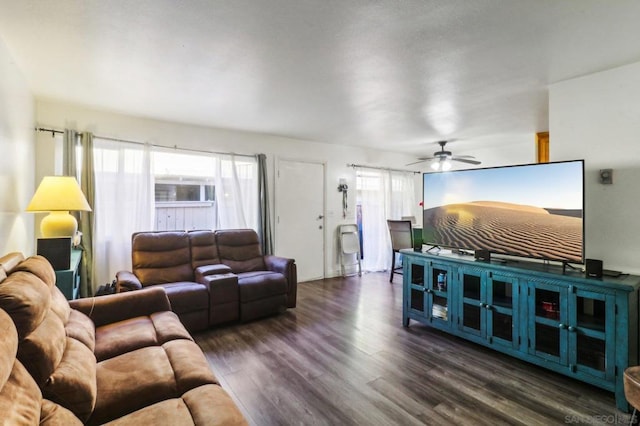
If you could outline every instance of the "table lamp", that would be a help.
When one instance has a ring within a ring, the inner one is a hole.
[[[49,212],[49,215],[43,218],[41,225],[41,233],[43,238],[68,237],[74,238],[77,230],[77,220],[73,216],[69,214],[69,211],[92,211],[76,179],[70,176],[46,176],[42,180],[26,210],[30,212]]]

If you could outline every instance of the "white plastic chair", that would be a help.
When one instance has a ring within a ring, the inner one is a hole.
[[[353,224],[346,224],[338,226],[340,246],[340,254],[341,272],[343,277],[346,276],[345,266],[352,266],[357,264],[358,268],[358,276],[362,275],[361,264],[360,239],[357,225]],[[345,259],[355,257],[354,262],[352,263],[345,263]]]

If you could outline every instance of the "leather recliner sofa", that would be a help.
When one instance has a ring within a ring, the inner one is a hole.
[[[262,254],[257,233],[250,229],[231,229],[233,230],[165,231],[135,233],[132,237],[132,271],[121,271],[116,274],[116,292],[132,291],[152,286],[162,286],[166,291],[173,310],[190,331],[199,331],[218,324],[236,321],[247,321],[281,312],[296,306],[297,274],[295,260]]]
[[[82,299],[68,302],[55,284],[55,273],[45,257],[37,256],[26,259],[18,252],[0,258],[0,424],[82,425],[86,424],[133,425],[155,424],[228,425],[245,425],[246,421],[231,399],[218,383],[203,354],[170,307],[166,294],[160,287],[135,292]]]

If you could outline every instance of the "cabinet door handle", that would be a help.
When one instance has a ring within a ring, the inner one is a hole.
[[[557,326],[561,329],[567,329],[567,325],[566,325],[562,323],[561,323]]]
[[[485,304],[485,309],[490,310],[493,308],[492,305],[488,304]]]
[[[578,329],[574,326],[568,326],[567,329],[568,331],[573,332],[577,330]]]

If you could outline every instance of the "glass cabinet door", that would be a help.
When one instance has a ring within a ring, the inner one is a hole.
[[[487,335],[490,343],[502,344],[509,347],[517,347],[519,334],[517,327],[514,327],[514,318],[517,314],[518,300],[518,284],[517,279],[502,276],[491,273],[487,280],[486,292],[487,330]]]
[[[483,286],[483,275],[482,271],[470,270],[460,270],[459,275],[459,289],[461,293],[460,301],[459,324],[460,328],[466,332],[480,336],[486,336],[484,324],[486,320],[485,297]]]
[[[611,340],[615,335],[615,326],[614,321],[615,303],[614,296],[581,290],[577,290],[571,295],[570,308],[572,316],[575,320],[571,321],[568,327],[569,334],[570,364],[573,371],[581,371],[597,377],[606,378],[612,378],[615,373],[615,345],[608,344],[607,335]]]
[[[441,265],[436,263],[431,263],[429,271],[428,284],[426,289],[427,303],[427,316],[432,323],[439,323],[442,325],[448,325],[451,321],[449,308],[450,292],[452,275],[450,266]]]
[[[425,274],[426,270],[425,264],[414,260],[408,265],[409,273],[409,293],[408,308],[410,312],[421,316],[425,316],[426,312]]]
[[[568,365],[568,355],[567,351],[568,345],[567,337],[568,329],[568,317],[567,304],[568,286],[548,284],[541,282],[529,282],[529,315],[530,321],[529,334],[529,352],[534,355],[564,365]]]

